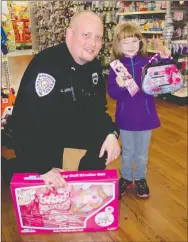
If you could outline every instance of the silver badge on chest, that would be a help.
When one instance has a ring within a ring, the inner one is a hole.
[[[45,73],[39,73],[37,77],[35,83],[35,89],[39,97],[42,97],[48,95],[53,89],[55,85],[56,80],[50,75]]]
[[[94,85],[98,85],[97,84],[99,80],[99,78],[97,73],[93,73],[92,76],[92,81]]]

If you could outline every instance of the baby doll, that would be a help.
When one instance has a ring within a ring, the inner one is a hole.
[[[78,190],[77,191],[74,187],[73,189],[71,199],[72,206],[71,207],[71,211],[75,212],[76,211],[85,212],[89,212],[93,210],[94,209],[96,209],[103,205],[106,198],[110,198],[112,195],[113,190],[111,184],[103,185],[94,185],[88,184],[86,187],[82,186],[82,188]]]

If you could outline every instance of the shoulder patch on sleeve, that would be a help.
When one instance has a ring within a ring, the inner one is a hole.
[[[40,98],[41,97],[48,95],[53,89],[55,85],[56,80],[50,75],[45,73],[39,73],[36,79],[35,84],[35,88],[36,92]]]

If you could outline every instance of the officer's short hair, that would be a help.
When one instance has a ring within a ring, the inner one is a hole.
[[[73,27],[76,22],[78,21],[79,17],[82,17],[80,16],[87,14],[85,15],[89,14],[99,18],[101,21],[102,24],[102,21],[100,17],[94,12],[89,10],[85,10],[83,11],[79,11],[75,13],[71,19],[70,23],[70,27]]]

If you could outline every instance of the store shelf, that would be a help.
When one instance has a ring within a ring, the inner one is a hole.
[[[141,33],[146,34],[162,34],[164,32],[162,31],[141,31]]]
[[[153,53],[157,53],[157,50],[155,50],[147,49],[147,52]]]
[[[159,10],[157,11],[147,11],[133,12],[129,12],[117,13],[117,15],[122,16],[129,15],[133,15],[148,14],[153,14],[166,13],[166,10]]]
[[[188,42],[185,38],[185,40],[172,40],[171,43],[176,44],[188,44]]]

